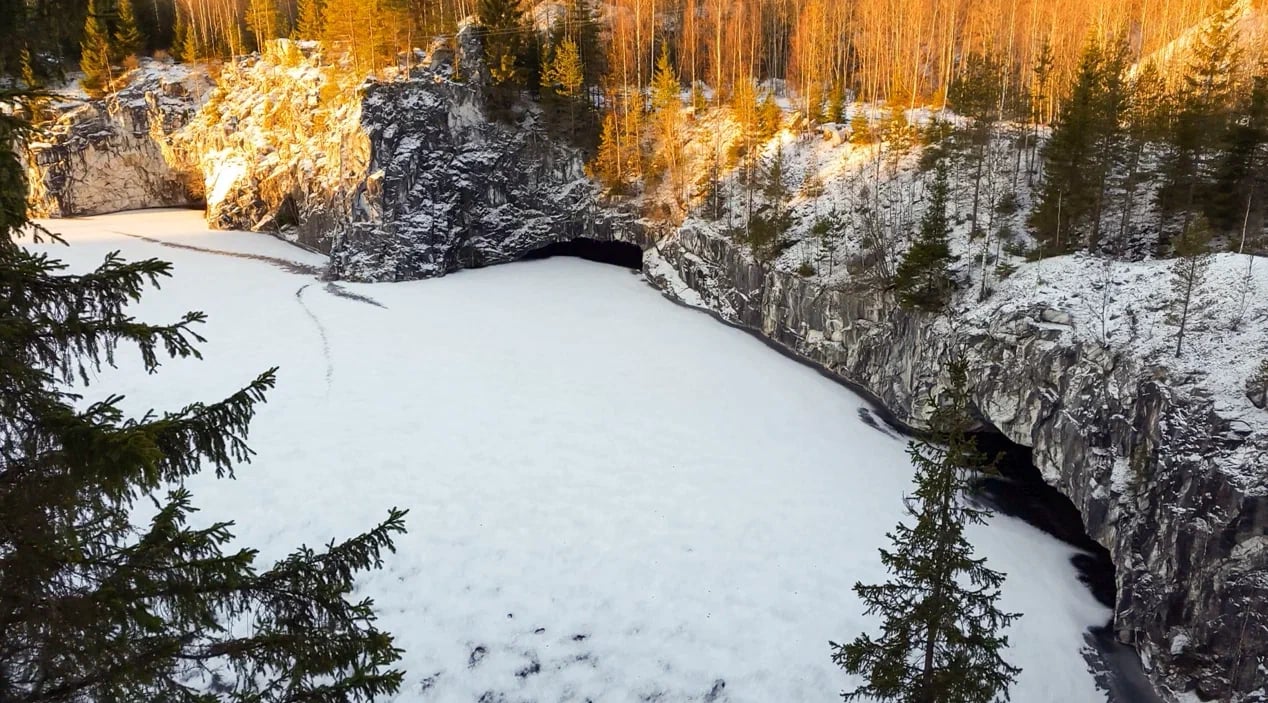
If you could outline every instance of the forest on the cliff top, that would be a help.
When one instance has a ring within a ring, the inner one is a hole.
[[[459,28],[471,24],[482,40],[492,111],[510,113],[527,96],[548,110],[548,124],[590,152],[592,175],[613,194],[648,193],[661,212],[678,221],[695,209],[718,216],[723,174],[739,173],[747,198],[741,235],[759,258],[777,255],[790,225],[780,206],[761,203],[788,198],[785,170],[766,145],[779,129],[848,123],[852,143],[883,143],[898,152],[923,143],[922,170],[931,171],[941,155],[952,154],[951,189],[972,183],[971,229],[990,239],[985,212],[1026,210],[1026,239],[1016,251],[1037,258],[1081,250],[1127,259],[1260,250],[1268,206],[1268,62],[1265,0],[859,0],[564,0],[532,4],[523,0],[144,0],[5,0],[0,6],[0,70],[33,84],[62,80],[77,68],[90,95],[108,93],[144,55],[215,64],[266,47],[272,38],[315,39],[342,59],[326,62],[356,75],[399,75],[416,61],[457,44]],[[687,148],[691,128],[714,108],[726,114],[733,138],[704,160]],[[1025,184],[1005,193],[982,193],[993,151],[1002,139],[1016,151],[1015,175],[1025,171]],[[940,265],[942,243],[928,242],[917,269]],[[457,78],[466,70],[458,51]]]

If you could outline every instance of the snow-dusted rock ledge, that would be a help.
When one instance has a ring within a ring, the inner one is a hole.
[[[968,315],[956,319],[902,311],[886,292],[829,290],[795,275],[762,267],[730,240],[687,225],[649,255],[647,276],[667,293],[751,329],[867,390],[900,420],[918,429],[926,421],[926,399],[944,385],[945,360],[959,352],[971,358],[974,399],[984,419],[1016,443],[1030,446],[1045,480],[1069,497],[1081,511],[1089,534],[1109,549],[1117,566],[1118,594],[1114,625],[1120,639],[1137,647],[1156,682],[1174,693],[1193,690],[1205,700],[1268,701],[1268,476],[1268,435],[1215,413],[1212,397],[1181,391],[1165,369],[1076,338],[1070,313],[1039,305],[996,315]]]
[[[126,88],[105,98],[90,100],[71,95],[59,98],[51,108],[57,112],[56,120],[45,125],[25,152],[32,215],[42,217],[69,217],[154,207],[180,207],[202,203],[201,175],[173,160],[170,149],[172,136],[194,116],[211,91],[212,83],[205,69],[146,59],[129,77]]]

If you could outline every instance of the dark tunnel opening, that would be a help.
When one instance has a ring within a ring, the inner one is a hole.
[[[998,457],[997,467],[999,475],[978,480],[979,496],[997,512],[1021,519],[1041,530],[1085,552],[1071,557],[1081,579],[1101,603],[1112,609],[1116,603],[1115,566],[1108,550],[1087,534],[1081,513],[1069,498],[1047,483],[1034,463],[1032,449],[1013,442],[998,431],[983,431],[975,435],[979,449],[989,457]]]
[[[642,249],[635,244],[617,241],[603,241],[586,238],[577,238],[567,241],[555,242],[531,251],[521,257],[521,260],[536,260],[559,256],[568,256],[601,263],[614,265],[637,270],[642,268]]]
[[[975,435],[978,447],[989,457],[998,457],[998,476],[981,478],[978,483],[977,497],[997,512],[1018,518],[1082,551],[1070,558],[1080,579],[1099,602],[1111,610],[1115,609],[1117,596],[1116,567],[1108,550],[1088,535],[1080,512],[1070,499],[1046,482],[1034,462],[1032,449],[1012,442],[995,428],[989,428]],[[1112,703],[1162,703],[1145,673],[1139,654],[1129,645],[1121,643],[1116,636],[1112,617],[1104,626],[1091,628],[1085,636],[1084,656],[1093,677]]]

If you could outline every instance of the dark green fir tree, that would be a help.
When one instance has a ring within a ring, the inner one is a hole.
[[[1214,189],[1205,202],[1208,216],[1216,230],[1235,233],[1234,239],[1241,240],[1242,230],[1262,230],[1263,212],[1268,203],[1268,63],[1264,63],[1252,80],[1250,87],[1239,101],[1238,109],[1222,139],[1214,171]]]
[[[298,0],[296,7],[296,19],[292,34],[292,39],[307,40],[317,39],[323,35],[322,13],[324,8],[319,0]]]
[[[844,646],[832,642],[834,662],[851,674],[862,677],[863,685],[842,695],[848,701],[862,699],[910,703],[989,703],[1008,700],[1008,689],[1020,671],[1001,658],[1009,640],[1001,633],[1018,615],[1001,611],[998,601],[1005,574],[989,569],[982,558],[975,558],[964,533],[967,525],[983,523],[987,513],[960,500],[974,473],[992,466],[977,448],[971,434],[966,364],[959,360],[951,363],[948,398],[932,415],[933,438],[910,443],[908,453],[916,469],[916,489],[908,507],[914,525],[900,523],[888,536],[892,547],[879,551],[892,579],[880,585],[855,584],[854,590],[867,606],[866,612],[882,619],[878,637],[863,634]]]
[[[529,47],[536,34],[529,29],[519,0],[477,0],[476,15],[480,26],[484,47],[484,56],[489,78],[492,83],[491,99],[494,110],[505,111],[514,100],[516,94],[526,86],[526,78],[533,72],[526,59],[529,53],[536,53],[536,46]]]
[[[1106,73],[1106,49],[1098,39],[1090,37],[1081,54],[1073,85],[1063,101],[1049,140],[1042,149],[1044,175],[1036,205],[1030,216],[1030,222],[1046,253],[1058,254],[1070,251],[1085,244],[1080,234],[1091,230],[1105,167],[1097,149],[1105,129]]]
[[[948,242],[950,224],[947,215],[947,206],[949,195],[948,175],[945,160],[940,160],[936,169],[934,181],[930,191],[931,201],[922,218],[917,238],[905,254],[896,271],[894,283],[900,304],[905,308],[932,311],[939,310],[945,305],[954,289],[954,282],[948,269],[952,260]]]
[[[80,67],[84,75],[80,82],[90,95],[98,96],[108,89],[111,77],[112,41],[103,0],[88,0],[87,15],[82,35]]]
[[[113,52],[116,58],[120,60],[137,55],[144,47],[144,40],[138,26],[136,14],[132,0],[118,0],[116,10],[116,18],[113,36]]]
[[[27,222],[24,173],[12,146],[25,132],[27,124],[14,117],[15,94],[0,93],[0,624],[0,699],[9,703],[104,701],[266,702],[275,703],[367,701],[397,691],[403,674],[391,667],[400,657],[390,635],[377,629],[371,600],[351,598],[357,574],[377,567],[403,528],[403,511],[392,509],[385,521],[367,533],[319,550],[302,547],[272,566],[259,564],[256,549],[234,546],[230,522],[189,521],[196,507],[182,480],[207,469],[226,479],[252,454],[244,442],[252,416],[274,382],[274,371],[266,372],[224,401],[131,418],[124,415],[118,395],[88,405],[64,389],[70,380],[85,384],[126,349],[135,349],[151,373],[168,357],[197,357],[199,313],[188,313],[172,324],[151,325],[130,317],[127,307],[171,272],[170,264],[156,260],[125,262],[112,253],[93,271],[72,275],[60,261],[20,245],[19,236],[54,237]],[[136,502],[154,503],[149,522],[134,522]],[[221,685],[209,691],[213,673]]]
[[[1171,233],[1182,233],[1191,221],[1212,180],[1215,154],[1219,141],[1226,131],[1236,87],[1235,82],[1240,55],[1237,19],[1241,4],[1235,0],[1225,0],[1203,27],[1192,47],[1190,56],[1174,106],[1176,113],[1169,136],[1168,146],[1160,167],[1161,182],[1156,194],[1156,203],[1161,211],[1177,215],[1178,226]],[[1159,246],[1165,252],[1167,241],[1165,235]]]

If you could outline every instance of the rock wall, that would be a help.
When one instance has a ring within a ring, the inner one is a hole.
[[[201,174],[209,224],[216,228],[275,232],[296,243],[325,252],[331,251],[334,233],[351,218],[352,190],[365,179],[370,140],[360,126],[362,111],[358,81],[351,72],[327,62],[314,44],[277,40],[269,44],[263,54],[246,57],[222,67],[215,90],[194,119],[172,139],[177,159]]]
[[[903,311],[884,291],[824,289],[800,277],[762,267],[733,242],[687,226],[662,244],[648,266],[648,277],[668,293],[756,331],[865,389],[901,421],[919,429],[926,420],[926,400],[945,386],[945,361],[953,355],[967,355],[974,373],[973,397],[983,419],[1015,442],[1031,447],[1044,479],[1071,499],[1082,513],[1089,534],[1109,549],[1117,566],[1118,594],[1114,626],[1121,640],[1136,646],[1155,681],[1173,693],[1194,690],[1203,700],[1268,701],[1268,489],[1268,437],[1247,434],[1214,413],[1210,399],[1177,393],[1165,369],[1147,367],[1096,345],[1073,341],[1064,312],[1042,307],[991,319],[957,319]]]
[[[202,186],[199,175],[170,158],[171,137],[193,118],[211,90],[212,82],[205,71],[147,60],[127,78],[127,87],[104,99],[61,102],[56,120],[43,126],[39,139],[29,144],[25,156],[28,167],[31,213],[38,217],[66,217],[154,207],[181,207],[202,203]]]
[[[578,151],[548,136],[540,124],[540,115],[529,110],[513,124],[486,119],[480,92],[463,84],[426,78],[407,81],[374,83],[365,86],[362,124],[371,141],[368,176],[354,193],[352,220],[337,235],[331,253],[331,271],[335,276],[355,280],[407,280],[439,275],[456,270],[508,262],[549,243],[583,237],[605,240],[637,233],[635,228],[614,226],[624,218],[597,205],[597,188],[586,178]]]

